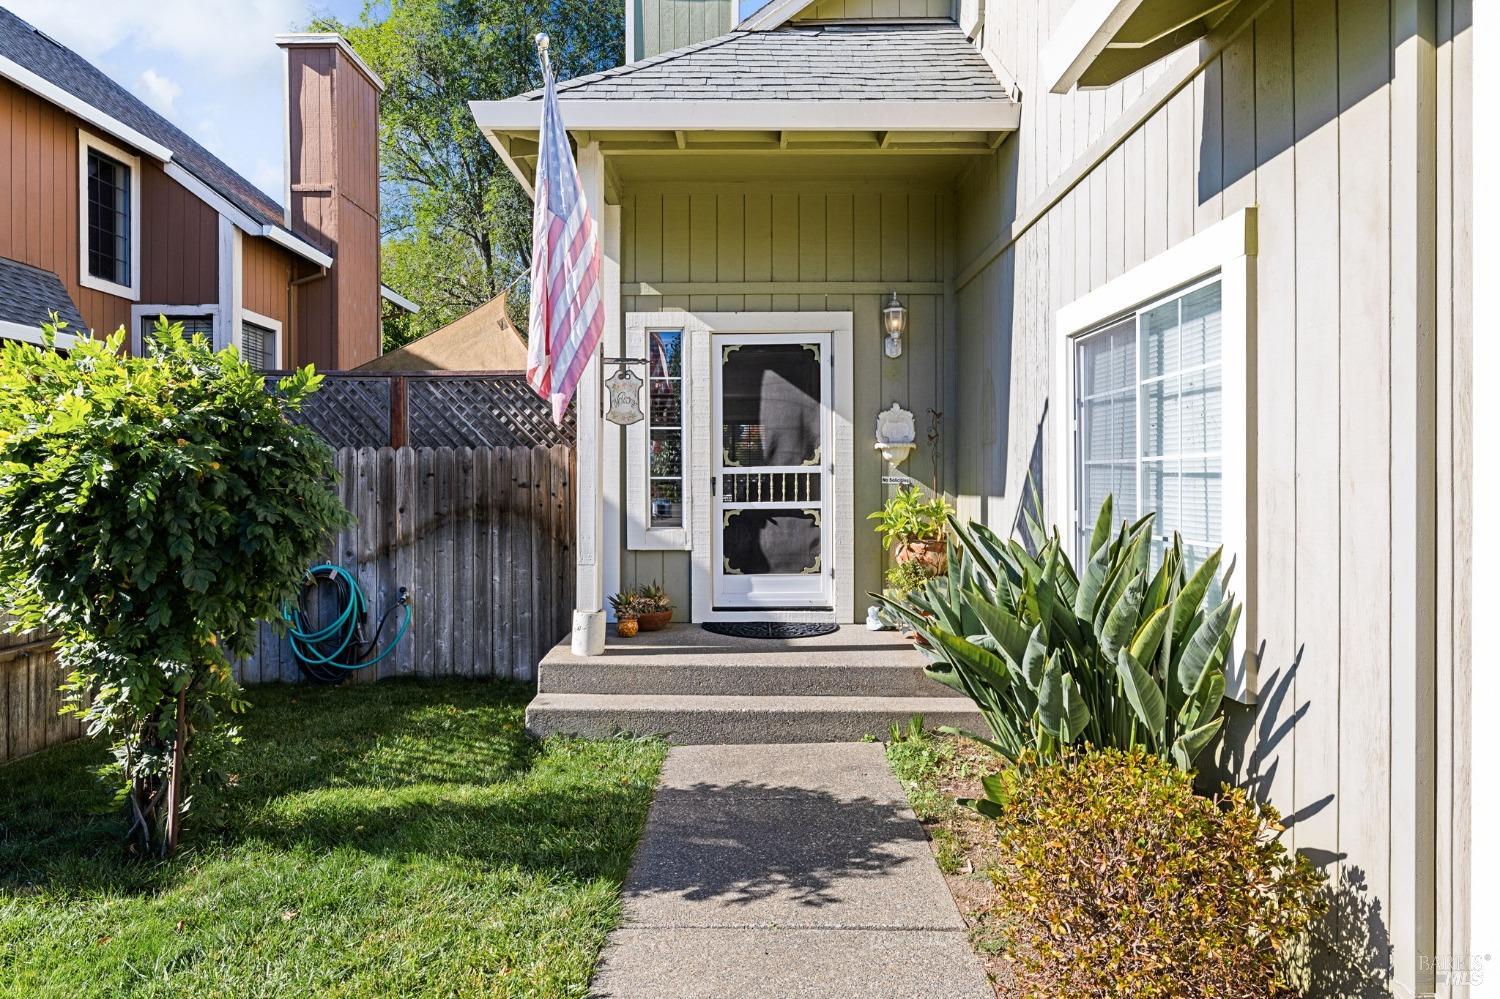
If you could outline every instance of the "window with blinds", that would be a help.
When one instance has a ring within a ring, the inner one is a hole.
[[[169,324],[181,324],[184,336],[191,338],[196,335],[203,335],[211,344],[213,340],[213,317],[209,315],[196,315],[173,314],[165,316]],[[149,356],[153,351],[156,338],[156,327],[161,317],[154,315],[141,315],[140,320],[140,341],[144,355]]]
[[[278,343],[279,331],[246,320],[241,323],[241,341],[239,347],[240,356],[251,366],[260,371],[273,370],[277,367]]]
[[[1216,278],[1141,308],[1075,340],[1075,398],[1078,432],[1075,477],[1079,518],[1075,527],[1078,550],[1082,551],[1105,496],[1114,494],[1116,523],[1154,513],[1152,564],[1158,564],[1175,531],[1180,534],[1189,560],[1195,564],[1224,542],[1223,491],[1222,313],[1220,280]]]

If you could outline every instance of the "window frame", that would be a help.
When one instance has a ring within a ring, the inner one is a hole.
[[[1256,700],[1257,664],[1252,650],[1258,648],[1254,605],[1255,559],[1249,526],[1254,504],[1255,441],[1249,431],[1255,426],[1250,361],[1254,351],[1256,223],[1255,207],[1245,208],[1057,310],[1052,362],[1051,465],[1045,506],[1051,522],[1066,533],[1072,554],[1077,558],[1080,532],[1077,469],[1081,444],[1077,394],[1077,341],[1147,306],[1167,300],[1217,276],[1220,282],[1222,337],[1220,362],[1222,418],[1221,459],[1224,566],[1235,565],[1231,586],[1244,605],[1240,633],[1226,670],[1226,696],[1248,704]]]
[[[141,238],[142,174],[140,157],[101,139],[82,129],[78,129],[78,192],[79,282],[81,286],[134,301],[139,301],[141,264]],[[119,162],[130,169],[130,219],[129,250],[130,283],[126,285],[93,276],[89,270],[88,194],[88,157],[90,149]]]
[[[626,477],[627,547],[632,550],[663,551],[691,551],[692,496],[687,444],[693,401],[693,385],[689,374],[695,334],[701,335],[708,329],[685,312],[628,313],[626,328],[626,357],[647,357],[650,334],[654,332],[681,332],[681,430],[683,445],[681,480],[683,524],[677,527],[652,527],[650,513],[649,429],[650,424],[649,369],[643,375],[643,408],[648,417],[626,428],[625,455]]]
[[[144,336],[142,330],[142,320],[154,321],[160,316],[165,316],[170,320],[176,317],[198,317],[207,315],[211,321],[210,344],[216,347],[221,326],[220,307],[216,304],[189,305],[185,304],[133,304],[130,308],[131,320],[129,346],[132,356],[139,357],[144,356]]]
[[[283,336],[283,325],[281,321],[241,307],[238,321],[232,331],[232,342],[238,352],[243,350],[243,324],[247,322],[271,331],[274,335],[275,340],[274,363],[266,371],[284,370],[285,360],[285,348]]]

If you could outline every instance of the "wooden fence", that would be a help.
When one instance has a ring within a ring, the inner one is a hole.
[[[344,448],[337,451],[341,497],[358,522],[330,545],[326,560],[350,569],[367,595],[374,620],[396,601],[399,587],[408,587],[413,597],[413,624],[395,652],[376,666],[354,674],[361,681],[396,676],[532,679],[537,661],[570,629],[574,584],[573,536],[574,501],[572,448],[558,444],[550,447]],[[238,671],[242,683],[291,682],[302,678],[285,639],[268,624],[261,629],[259,652]]]
[[[0,618],[0,764],[77,737],[82,731],[80,720],[60,716],[61,697],[59,690],[62,674],[47,637],[39,632],[5,633],[3,627],[6,622]]]

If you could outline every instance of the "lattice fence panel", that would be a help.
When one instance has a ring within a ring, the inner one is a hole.
[[[554,425],[548,407],[519,376],[476,376],[472,377],[413,378],[408,381],[408,443],[413,447],[495,447],[573,445],[576,437],[571,412],[562,427]]]
[[[390,407],[391,379],[387,377],[326,377],[320,389],[306,400],[299,412],[292,414],[292,419],[309,426],[335,448],[385,445],[390,442]]]

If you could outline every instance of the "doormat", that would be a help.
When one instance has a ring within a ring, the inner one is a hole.
[[[835,633],[839,625],[831,623],[732,622],[711,622],[700,625],[703,629],[711,633],[733,637],[755,639],[792,639],[818,637]]]

